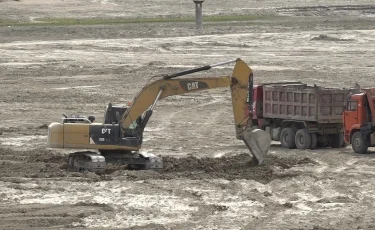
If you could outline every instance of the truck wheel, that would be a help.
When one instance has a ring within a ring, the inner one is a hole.
[[[282,147],[288,148],[291,149],[295,148],[295,132],[292,128],[286,127],[288,128],[283,128],[280,135],[280,140]]]
[[[307,129],[299,129],[296,134],[295,137],[295,143],[297,148],[300,149],[309,149],[311,146],[311,136]]]
[[[353,152],[364,154],[362,153],[366,153],[368,148],[368,144],[366,140],[363,136],[360,131],[358,131],[354,133],[351,139],[352,147],[352,149],[355,151]]]
[[[344,146],[344,138],[342,133],[338,134],[335,134],[331,136],[331,147],[334,148],[340,148]]]
[[[315,149],[317,146],[317,141],[318,143],[317,138],[317,137],[316,133],[312,133],[310,134],[311,136],[311,144],[310,149]]]

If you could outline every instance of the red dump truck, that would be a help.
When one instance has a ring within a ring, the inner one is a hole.
[[[345,129],[345,142],[352,145],[352,149],[357,153],[366,153],[369,147],[375,147],[375,88],[364,88],[366,89],[361,89],[361,93],[350,95],[345,112],[344,111],[343,117]]]
[[[356,93],[360,90],[356,88],[341,89],[337,88],[329,88],[317,86],[310,86],[301,82],[280,82],[276,83],[261,84],[254,86],[252,98],[249,98],[250,106],[250,111],[253,111],[253,124],[266,131],[270,134],[272,140],[280,141],[282,146],[290,149],[294,148],[303,149],[314,149],[318,146],[325,147],[339,148],[345,146],[344,137],[344,132],[342,116],[346,106],[346,102],[350,93]]]

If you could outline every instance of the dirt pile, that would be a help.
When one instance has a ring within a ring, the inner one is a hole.
[[[134,180],[153,179],[168,179],[185,178],[197,180],[204,179],[216,179],[221,178],[229,180],[244,179],[255,180],[262,183],[268,183],[275,179],[297,176],[299,174],[294,172],[292,173],[286,170],[296,165],[314,164],[313,165],[317,163],[309,158],[285,158],[274,156],[268,156],[266,160],[266,164],[262,166],[255,166],[251,164],[251,157],[247,154],[241,154],[231,157],[209,158],[198,158],[190,156],[185,158],[164,157],[164,170],[148,171],[130,171],[126,172],[127,177]]]
[[[64,165],[67,160],[67,156],[55,153],[46,149],[41,148],[28,151],[17,151],[5,148],[0,148],[0,173],[1,177],[16,177],[39,178],[60,177],[64,177],[68,176],[67,172],[64,169]]]
[[[313,40],[322,41],[339,41],[337,42],[342,41],[354,41],[354,39],[350,39],[338,38],[326,35],[320,35],[316,37],[314,37],[310,40],[315,41]]]
[[[113,177],[126,175],[126,179],[133,180],[158,179],[174,179],[178,178],[197,179],[209,179],[222,178],[230,180],[241,179],[249,179],[258,181],[262,183],[267,183],[277,178],[292,177],[297,176],[297,174],[288,172],[287,169],[297,165],[308,164],[315,164],[315,162],[309,158],[288,158],[278,157],[270,155],[266,160],[266,165],[262,166],[255,166],[251,164],[251,158],[248,154],[243,154],[230,157],[210,158],[209,157],[199,158],[191,156],[182,158],[172,157],[168,156],[164,157],[164,169],[160,170],[153,170],[137,171],[125,170],[123,166],[119,166],[109,165],[108,175],[97,175],[90,173],[67,172],[67,155],[59,154],[46,149],[38,149],[27,151],[16,151],[2,148],[0,151],[0,176],[5,177],[50,178],[53,177],[85,177],[96,181],[101,180],[109,180]]]

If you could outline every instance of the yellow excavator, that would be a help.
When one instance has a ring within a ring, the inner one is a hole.
[[[157,80],[149,81],[137,94],[129,106],[116,106],[109,103],[105,110],[104,121],[96,124],[94,116],[70,115],[63,115],[62,123],[54,122],[48,126],[48,148],[60,148],[83,149],[82,151],[71,153],[68,159],[68,169],[72,171],[89,171],[97,173],[105,173],[108,162],[123,164],[132,169],[163,169],[162,157],[153,154],[140,152],[142,144],[144,129],[153,112],[157,101],[166,97],[222,87],[230,87],[235,124],[235,131],[237,139],[244,141],[252,156],[252,164],[262,165],[271,143],[270,134],[253,126],[251,117],[253,92],[253,73],[250,67],[240,59],[201,67],[167,75],[159,76]],[[236,63],[231,76],[196,78],[176,78],[178,77],[206,70],[229,63]]]

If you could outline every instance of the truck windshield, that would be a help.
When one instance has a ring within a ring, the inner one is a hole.
[[[357,101],[348,101],[347,108],[348,111],[356,111],[357,109]]]

